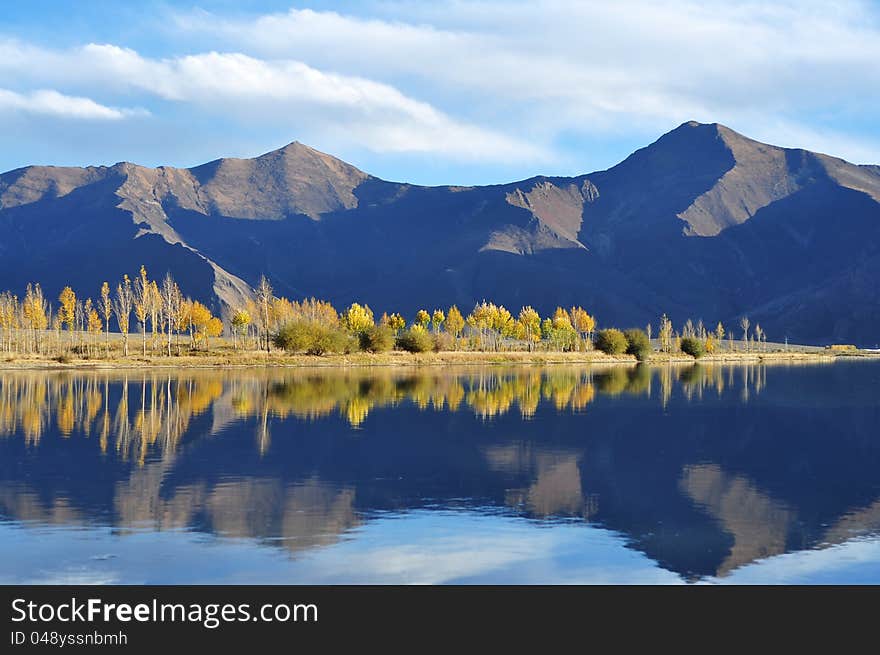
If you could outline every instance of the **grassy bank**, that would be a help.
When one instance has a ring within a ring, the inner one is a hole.
[[[483,352],[457,351],[420,353],[416,354],[397,351],[375,354],[363,352],[324,356],[292,355],[276,350],[269,353],[251,350],[235,350],[230,346],[223,345],[208,352],[185,352],[179,356],[124,356],[111,350],[109,356],[84,358],[74,355],[58,358],[12,355],[0,356],[0,369],[91,369],[114,368],[203,368],[226,367],[329,367],[374,366],[451,366],[476,365],[635,364],[637,359],[630,355],[607,355],[598,351],[578,352]],[[791,351],[787,352],[723,352],[704,356],[697,361],[712,363],[830,362],[840,358],[865,357],[880,358],[878,354],[835,354],[824,351]],[[694,363],[694,358],[680,353],[668,354],[654,352],[650,360],[651,364],[674,363]]]

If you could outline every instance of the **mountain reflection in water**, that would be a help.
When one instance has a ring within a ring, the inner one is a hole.
[[[537,523],[555,531],[578,525],[611,530],[625,546],[688,581],[727,575],[751,563],[786,553],[823,548],[880,532],[879,365],[858,362],[802,366],[545,367],[433,369],[278,369],[158,371],[5,372],[0,379],[0,518],[5,525],[33,531],[47,528],[112,529],[119,549],[137,534],[183,532],[277,549],[292,561],[359,537],[367,527],[385,525],[384,518],[456,512]],[[65,531],[50,536],[64,549]]]

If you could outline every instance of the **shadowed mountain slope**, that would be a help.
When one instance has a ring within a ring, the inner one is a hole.
[[[7,286],[20,291],[29,280],[41,280],[52,297],[68,282],[80,293],[94,294],[102,281],[132,273],[142,261],[156,277],[170,269],[187,293],[204,297],[218,308],[240,303],[263,272],[268,275],[279,294],[297,297],[316,294],[341,305],[363,299],[376,309],[411,313],[424,304],[469,308],[485,296],[515,309],[529,303],[546,313],[558,304],[582,304],[596,313],[603,324],[644,325],[666,312],[679,324],[689,317],[732,324],[744,313],[761,324],[772,340],[851,341],[870,346],[880,340],[880,167],[857,166],[826,155],[758,143],[718,124],[685,123],[611,169],[573,178],[537,177],[510,184],[479,187],[423,187],[381,180],[297,142],[253,159],[222,159],[190,169],[147,168],[129,164],[84,168],[30,167],[0,174],[0,275]]]

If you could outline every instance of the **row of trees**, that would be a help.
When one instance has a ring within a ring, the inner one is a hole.
[[[487,301],[480,302],[465,316],[455,304],[447,308],[419,309],[410,321],[398,312],[384,313],[377,318],[370,306],[354,303],[339,312],[328,302],[312,298],[299,302],[274,297],[268,283],[263,279],[257,289],[256,297],[251,306],[233,312],[233,326],[237,316],[242,316],[242,326],[253,314],[260,318],[257,333],[261,343],[268,349],[270,343],[289,351],[316,354],[362,350],[372,352],[382,352],[397,348],[413,352],[460,349],[497,351],[518,349],[575,350],[590,350],[597,320],[581,307],[557,308],[551,316],[544,318],[531,306],[525,306],[515,315],[503,306]]]
[[[71,287],[64,287],[54,304],[45,297],[40,284],[28,284],[23,300],[8,291],[0,294],[0,339],[3,351],[12,353],[69,355],[75,353],[92,357],[111,353],[110,331],[121,334],[123,356],[130,355],[129,337],[134,328],[141,333],[141,351],[143,356],[160,352],[170,356],[174,347],[179,355],[182,349],[181,338],[185,334],[189,349],[209,349],[209,338],[221,336],[225,326],[205,305],[184,295],[170,273],[160,283],[150,279],[143,265],[134,280],[125,275],[112,293],[108,281],[102,284],[96,300],[78,297]]]
[[[746,351],[767,350],[767,336],[760,324],[756,324],[750,333],[751,321],[747,316],[742,317],[739,322],[742,337],[741,341],[737,342],[734,329],[728,329],[719,321],[713,330],[709,328],[699,319],[696,324],[690,319],[685,322],[680,332],[675,330],[670,319],[665,314],[661,317],[658,335],[659,347],[662,352],[669,353],[682,351],[692,355],[692,351],[701,349],[701,353],[714,353],[723,350],[734,352],[739,348]],[[650,337],[652,327],[648,324],[647,332]],[[728,340],[725,346],[725,336]]]
[[[499,304],[484,299],[465,315],[454,305],[447,308],[419,309],[410,320],[395,311],[376,317],[369,305],[353,303],[340,312],[329,302],[313,298],[296,301],[276,296],[266,277],[262,277],[250,300],[228,312],[226,324],[202,303],[185,296],[169,273],[160,281],[150,279],[143,265],[134,279],[124,276],[113,291],[105,281],[95,299],[78,297],[71,287],[65,287],[54,304],[45,297],[39,284],[28,284],[23,300],[9,292],[0,293],[0,348],[7,352],[45,354],[79,354],[91,357],[112,354],[110,331],[119,332],[123,357],[130,354],[129,334],[140,332],[140,354],[181,354],[184,342],[190,350],[208,349],[210,339],[228,333],[235,349],[270,351],[272,346],[288,351],[315,354],[356,351],[383,352],[396,348],[413,352],[436,350],[513,350],[582,351],[597,348],[609,354],[630,353],[644,360],[653,350],[653,327],[623,331],[612,328],[597,331],[597,319],[582,307],[557,307],[551,315],[543,317],[531,306],[524,306],[515,314]],[[717,351],[728,336],[728,348],[733,351],[733,330],[727,331],[720,322],[711,331],[700,321],[687,320],[678,332],[664,313],[655,338],[660,351],[667,353],[683,351],[696,356]],[[766,344],[766,335],[758,324],[752,331],[748,317],[740,321],[745,349]]]

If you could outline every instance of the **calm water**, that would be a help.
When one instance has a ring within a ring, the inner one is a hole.
[[[434,370],[224,371],[74,373],[8,372],[0,373],[0,583],[483,583],[880,582],[880,362],[853,362],[804,366],[712,366],[649,368],[546,368]]]

